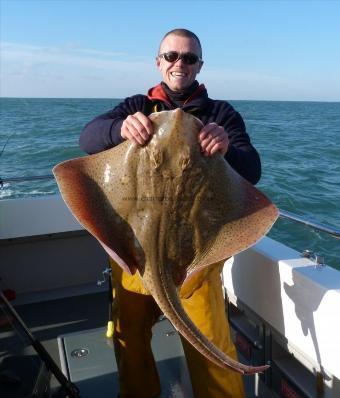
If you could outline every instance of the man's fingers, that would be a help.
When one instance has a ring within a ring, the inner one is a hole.
[[[205,156],[210,156],[217,152],[221,152],[223,156],[227,152],[229,141],[228,136],[223,127],[218,125],[215,123],[210,123],[205,126],[201,130],[198,137],[201,148]]]
[[[140,145],[143,145],[147,140],[147,138],[143,138],[145,137],[137,130],[132,126],[130,126],[130,136],[132,140],[136,143]]]
[[[198,138],[200,142],[204,140],[208,135],[209,133],[218,127],[220,127],[215,123],[210,123],[206,125],[205,125],[200,132]]]
[[[128,128],[135,138],[138,136],[142,137],[143,143],[149,138],[149,134],[142,122],[138,118],[133,115],[130,115],[126,120],[128,127]]]
[[[218,152],[219,152],[224,156],[226,153],[228,149],[228,142],[223,141],[218,143],[217,143],[209,149],[209,156],[211,156]]]
[[[134,117],[141,123],[148,135],[149,136],[151,136],[153,133],[153,125],[150,119],[142,113],[140,112],[138,112],[134,114]]]
[[[130,140],[137,144],[142,145],[146,143],[149,139],[153,132],[153,127],[152,123],[149,118],[140,112],[138,112],[133,115],[129,115],[123,122],[121,132],[121,136],[125,139]]]
[[[221,136],[215,136],[215,137],[210,134],[201,142],[201,147],[203,151],[205,151],[209,152],[212,147],[223,140],[223,137]]]
[[[137,144],[142,145],[144,144],[145,140],[143,137],[132,123],[126,120],[125,120],[122,125],[121,134],[123,138],[131,141]]]

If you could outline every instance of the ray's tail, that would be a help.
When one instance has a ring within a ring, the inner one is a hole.
[[[228,356],[204,336],[187,315],[181,303],[174,285],[172,281],[170,281],[171,276],[160,273],[161,283],[158,285],[159,289],[157,292],[153,292],[153,296],[162,311],[178,332],[204,356],[217,365],[223,368],[228,368],[244,375],[250,375],[263,372],[270,367],[269,365],[257,366],[255,367],[242,364]]]

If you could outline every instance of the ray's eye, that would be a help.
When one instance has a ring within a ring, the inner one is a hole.
[[[180,167],[182,171],[183,171],[188,168],[189,168],[191,164],[191,160],[189,155],[184,155],[180,157],[179,162]]]
[[[150,153],[150,159],[152,166],[156,169],[158,169],[161,165],[163,162],[163,153],[162,151],[153,149]]]

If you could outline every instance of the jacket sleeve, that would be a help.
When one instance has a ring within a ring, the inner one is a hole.
[[[243,120],[239,112],[233,111],[231,116],[228,119],[224,126],[229,138],[229,147],[225,157],[229,164],[243,177],[253,184],[255,184],[260,180],[261,174],[261,161],[258,153],[251,143],[249,135],[246,132],[246,128]]]
[[[124,141],[120,134],[122,124],[126,117],[139,111],[145,113],[147,105],[147,97],[141,95],[137,95],[132,97],[127,98],[112,110],[97,117],[85,125],[81,133],[79,141],[80,148],[84,151],[89,154],[97,153],[115,146]]]

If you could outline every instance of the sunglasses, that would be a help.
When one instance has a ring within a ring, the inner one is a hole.
[[[192,65],[196,63],[201,60],[201,58],[195,54],[189,52],[187,53],[179,53],[176,51],[171,51],[169,52],[164,53],[157,55],[160,57],[164,58],[167,62],[172,63],[173,63],[181,59],[182,59],[184,63],[188,65]]]

